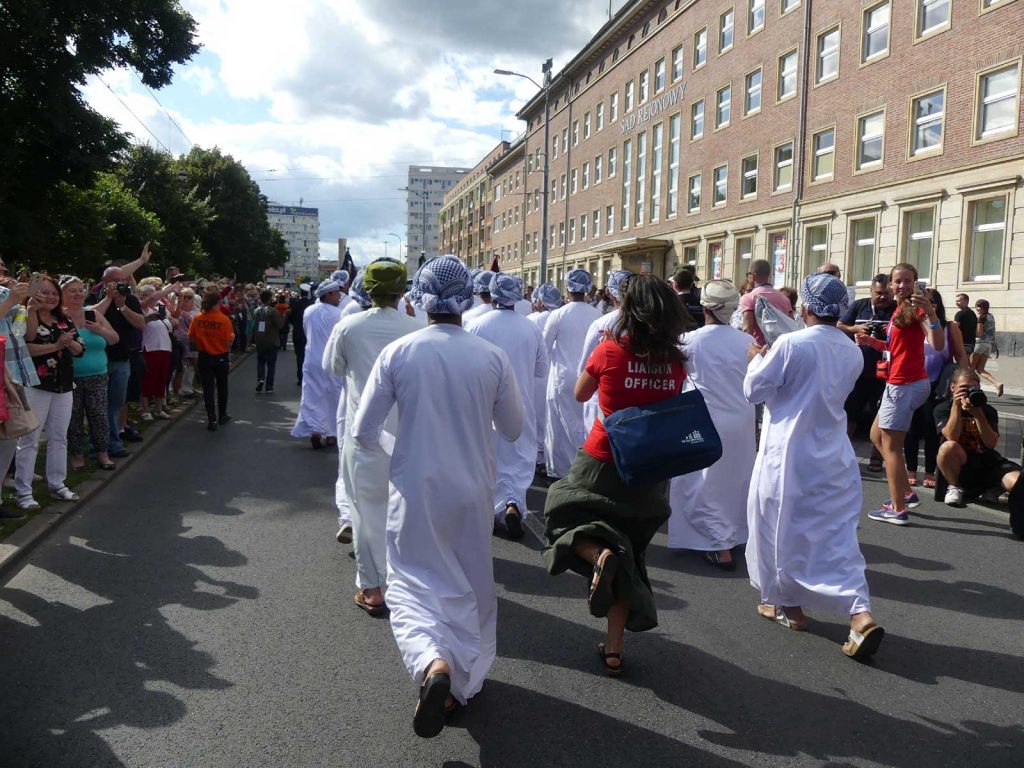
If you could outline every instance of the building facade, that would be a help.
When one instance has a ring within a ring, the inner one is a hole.
[[[282,268],[280,276],[274,277],[288,283],[294,283],[299,280],[316,279],[319,267],[319,217],[317,208],[278,205],[271,203],[267,209],[269,223],[281,233],[289,253],[289,258]]]
[[[460,182],[472,169],[434,166],[409,166],[407,186],[407,219],[406,236],[408,261],[411,269],[415,269],[421,254],[430,257],[439,254],[439,217],[447,192]]]
[[[683,264],[695,267],[699,277],[743,280],[754,258],[772,262],[777,285],[793,285],[826,260],[840,265],[844,280],[865,295],[872,276],[906,260],[953,305],[956,292],[988,299],[1002,331],[1024,332],[1024,136],[1020,135],[1024,0],[866,0],[856,3],[837,0],[634,0],[624,5],[553,80],[550,89],[550,146],[544,147],[544,92],[536,94],[518,114],[526,122],[520,224],[511,244],[494,232],[492,244],[519,254],[519,271],[530,284],[539,280],[543,162],[550,163],[548,278],[558,284],[575,265],[591,269],[600,285],[610,269],[619,267],[666,276]]]
[[[492,178],[488,170],[494,162],[508,152],[510,144],[503,140],[454,185],[447,192],[438,218],[439,230],[439,253],[458,255],[471,267],[483,268],[491,263],[491,229],[490,217],[492,194]]]

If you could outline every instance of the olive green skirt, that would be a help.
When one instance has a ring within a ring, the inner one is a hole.
[[[619,564],[615,584],[615,599],[627,602],[631,610],[625,627],[634,633],[657,627],[657,615],[646,567],[646,549],[658,529],[669,518],[671,511],[667,496],[668,481],[649,486],[631,488],[624,485],[613,464],[599,461],[580,449],[567,476],[549,487],[544,511],[546,546],[543,555],[545,567],[553,576],[570,569],[591,580],[594,566],[575,553],[574,544],[580,537],[596,540],[617,554]]]

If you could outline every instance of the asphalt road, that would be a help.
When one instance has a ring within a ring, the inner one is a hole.
[[[845,621],[819,615],[808,634],[790,632],[756,617],[757,596],[742,573],[721,574],[690,553],[669,552],[660,534],[648,554],[662,622],[656,630],[627,638],[625,675],[619,681],[603,676],[595,651],[603,631],[585,610],[583,580],[571,575],[550,578],[540,567],[539,542],[530,532],[523,543],[494,539],[495,574],[499,590],[498,658],[482,693],[440,737],[424,742],[411,733],[414,688],[400,663],[386,620],[369,619],[352,605],[354,570],[348,547],[336,543],[332,490],[338,458],[288,437],[298,398],[291,353],[281,359],[277,394],[255,397],[253,359],[231,376],[234,423],[211,435],[196,410],[35,550],[0,589],[0,765],[45,767],[158,766],[246,767],[255,766],[636,766],[1019,766],[1024,764],[1024,556],[1024,543],[1008,537],[1005,513],[974,508],[954,510],[927,500],[907,529],[864,520],[861,531],[876,615],[889,631],[877,659],[864,665],[842,657]],[[880,480],[865,478],[866,498],[877,505],[885,492]]]

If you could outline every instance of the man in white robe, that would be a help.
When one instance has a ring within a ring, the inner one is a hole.
[[[535,324],[543,337],[543,332],[552,311],[562,306],[562,296],[556,287],[548,282],[537,287],[533,293],[533,311],[526,319]],[[546,396],[547,388],[547,377],[534,381],[534,388],[535,414],[537,427],[537,460],[538,470],[545,468],[545,450],[544,445],[547,416]]]
[[[628,279],[635,273],[625,270],[615,270],[609,276],[607,289],[613,309],[598,316],[587,330],[577,369],[577,375],[581,375],[584,371],[591,355],[598,345],[612,330],[620,315],[619,304]],[[582,405],[583,415],[584,439],[588,435],[599,413],[598,396],[596,392],[587,402]]]
[[[463,314],[462,322],[464,327],[468,327],[469,324],[479,317],[493,310],[490,293],[490,286],[496,273],[489,271],[481,271],[473,278],[474,292],[480,299],[480,304],[475,305]]]
[[[472,284],[466,266],[454,256],[442,256],[423,265],[415,278],[430,325],[387,346],[380,355],[363,392],[351,435],[368,450],[380,450],[380,432],[393,406],[397,403],[399,422],[389,476],[398,494],[397,503],[389,507],[387,526],[388,579],[387,594],[393,632],[407,670],[420,687],[419,701],[413,720],[414,732],[426,738],[442,730],[446,711],[478,693],[496,654],[496,599],[491,548],[493,490],[496,478],[492,426],[505,440],[516,441],[523,427],[523,407],[508,355],[492,344],[460,328],[460,316],[472,303]]]
[[[683,336],[688,380],[701,392],[722,442],[723,452],[721,459],[704,470],[673,478],[670,487],[671,516],[668,527],[668,547],[701,551],[708,562],[731,572],[736,566],[731,550],[748,541],[747,498],[755,457],[755,434],[754,407],[744,398],[743,385],[748,366],[748,352],[754,338],[728,325],[731,316],[739,304],[739,292],[729,280],[712,280],[705,285],[699,296],[703,311],[703,325]]]
[[[290,435],[296,437],[309,437],[314,449],[322,448],[325,436],[329,445],[334,445],[336,441],[336,416],[343,382],[324,370],[322,363],[324,350],[331,333],[340,316],[339,304],[342,294],[339,284],[335,281],[326,281],[316,288],[317,302],[307,308],[304,313],[302,323],[307,342],[305,359],[303,365],[302,390],[298,417]]]
[[[600,316],[598,311],[584,300],[592,284],[591,275],[585,270],[577,268],[569,272],[565,279],[570,302],[551,312],[543,332],[544,343],[550,362],[547,390],[547,419],[545,436],[546,472],[550,478],[566,477],[573,460],[585,439],[582,404],[575,399],[575,385],[578,378],[577,368],[587,329]]]
[[[850,617],[852,630],[842,652],[857,659],[875,653],[884,633],[872,618],[864,561],[856,536],[862,503],[861,477],[856,457],[846,434],[844,403],[862,370],[864,360],[855,344],[835,327],[848,302],[846,287],[829,274],[813,274],[804,280],[801,291],[802,313],[808,328],[782,336],[771,348],[750,346],[751,361],[743,387],[748,402],[765,404],[760,450],[756,460],[748,498],[749,534],[746,555],[751,584],[760,592],[759,614],[788,628],[806,629],[803,607]]]
[[[516,442],[510,442],[495,433],[495,453],[497,461],[497,482],[494,493],[495,526],[504,529],[509,539],[518,540],[524,536],[523,520],[527,510],[525,496],[535,474],[537,446],[534,381],[546,381],[549,365],[541,333],[537,326],[516,312],[515,307],[522,297],[520,284],[510,275],[498,272],[492,280],[490,292],[495,311],[486,314],[467,326],[469,333],[491,342],[507,353],[516,378],[524,409],[524,426]]]
[[[342,435],[341,474],[351,515],[356,573],[355,604],[372,616],[382,615],[387,609],[382,591],[386,578],[386,526],[389,501],[394,490],[389,481],[390,458],[397,429],[397,412],[392,410],[385,422],[380,437],[380,451],[363,448],[346,428],[344,417],[339,420]],[[357,414],[361,395],[377,357],[388,344],[423,327],[416,319],[394,309],[395,300],[405,291],[406,270],[403,264],[382,260],[368,265],[352,287],[353,303],[362,306],[364,301],[372,301],[372,308],[343,318],[335,327],[325,355],[325,365],[336,377],[344,379],[347,413]]]

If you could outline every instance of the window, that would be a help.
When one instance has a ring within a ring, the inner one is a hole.
[[[601,131],[604,126],[604,103],[600,101],[597,105],[595,109],[596,125],[596,131]]]
[[[851,221],[850,250],[851,254],[850,271],[852,280],[859,284],[866,284],[870,282],[874,274],[876,225],[876,218],[872,216]]]
[[[835,133],[834,127],[814,134],[812,143],[814,155],[812,161],[812,181],[819,181],[832,179],[834,171]]]
[[[578,190],[578,178],[577,169],[572,169],[570,175],[570,194],[575,195]]]
[[[611,178],[616,175],[617,148],[613,147],[608,150],[608,177]]]
[[[776,288],[781,287],[784,283],[786,260],[788,245],[788,231],[782,231],[769,234],[769,253],[775,279],[773,283]]]
[[[775,148],[774,155],[773,191],[787,191],[792,188],[793,174],[793,143],[789,142]]]
[[[883,56],[888,52],[889,44],[890,12],[891,8],[889,0],[864,10],[862,23],[863,31],[861,61],[865,62]]]
[[[646,131],[639,133],[636,140],[636,184],[634,225],[641,226],[644,222],[645,191],[648,137]]]
[[[912,264],[916,268],[921,279],[926,279],[931,273],[934,233],[934,219],[935,209],[930,207],[905,212],[903,217],[904,233],[902,261]]]
[[[565,239],[566,227],[565,222],[560,222],[559,227],[559,244],[564,246],[566,241]]]
[[[580,240],[584,242],[587,238],[588,222],[588,214],[582,214],[579,218],[579,224]]]
[[[569,244],[575,243],[576,239],[576,219],[574,218],[569,220]]]
[[[691,107],[691,139],[698,139],[702,137],[704,133],[704,100],[702,99],[693,103]]]
[[[949,26],[950,18],[950,0],[917,0],[917,11],[916,36],[920,37],[934,33]]]
[[[617,91],[616,93],[611,94],[609,104],[609,121],[613,121],[617,120],[618,114],[618,109],[619,95]]]
[[[557,135],[552,141],[552,159],[556,159],[558,156],[558,140]]]
[[[625,92],[625,112],[628,113],[633,109],[634,87],[634,82],[631,80],[626,83]]]
[[[815,82],[820,83],[829,80],[838,76],[839,62],[840,30],[838,26],[819,35],[817,39],[817,58]]]
[[[589,162],[585,162],[582,167],[582,190],[588,190],[590,183],[590,166]]]
[[[742,160],[741,167],[742,174],[741,183],[741,194],[742,198],[747,199],[756,197],[757,193],[758,165],[758,157],[756,154],[747,157]]]
[[[648,88],[649,84],[649,71],[645,69],[639,76],[639,103],[642,104],[648,100],[649,92]]]
[[[572,146],[574,147],[578,145],[579,141],[579,121],[577,120],[572,123]]]
[[[591,113],[587,112],[584,116],[583,123],[583,139],[585,140],[590,138],[591,134]]]
[[[561,199],[565,200],[567,193],[567,174],[563,173],[560,178]]]
[[[721,14],[719,20],[719,41],[718,52],[721,54],[731,49],[734,41],[734,9],[729,9]]]
[[[745,82],[744,113],[746,115],[756,114],[760,111],[761,103],[762,69],[758,69],[746,75]]]
[[[683,50],[682,46],[677,46],[672,53],[672,81],[675,82],[681,79],[683,75]]]
[[[753,34],[763,29],[765,22],[765,0],[748,0],[747,29],[748,36]]]
[[[799,6],[801,0],[781,0],[781,14],[785,14]]]
[[[808,226],[805,231],[805,261],[804,274],[814,273],[820,265],[824,264],[827,258],[828,244],[828,226],[824,224]]]
[[[554,202],[558,200],[557,187],[557,182],[556,178],[551,180],[551,185],[550,204],[554,204]]]
[[[881,166],[883,158],[885,110],[858,118],[857,132],[858,138],[858,148],[856,170],[865,170]]]
[[[728,165],[723,165],[713,169],[713,197],[712,206],[724,205],[727,201]]]
[[[793,50],[780,56],[778,60],[777,101],[781,101],[795,95],[797,87],[797,51]]]
[[[969,280],[1001,280],[1004,245],[1007,217],[1007,196],[998,196],[993,198],[973,200],[969,204],[968,218],[971,228],[969,263]]]
[[[703,66],[706,62],[707,56],[707,28],[705,27],[696,32],[694,36],[693,69],[696,70]]]
[[[688,186],[688,211],[692,213],[700,210],[701,198],[701,174],[697,173],[689,177]]]
[[[937,150],[941,150],[943,141],[944,113],[944,102],[945,92],[941,90],[915,98],[912,102],[911,148],[910,155],[915,156]]]
[[[743,236],[735,238],[735,266],[734,283],[741,286],[745,280],[751,264],[753,251],[753,238],[750,236]]]
[[[569,141],[569,129],[565,128],[562,132],[562,149],[563,153],[567,153],[569,146],[568,139]]]
[[[667,216],[672,217],[677,214],[678,204],[678,192],[680,148],[681,115],[678,113],[670,118],[669,125],[669,175],[667,205]]]
[[[592,213],[592,237],[596,239],[600,236],[600,214],[599,210],[594,210]]]
[[[984,74],[979,78],[977,115],[975,135],[976,140],[983,140],[1006,134],[1015,134],[1017,129],[1019,78],[1019,64],[1016,64]]]
[[[632,163],[631,159],[632,145],[632,140],[628,139],[623,143],[623,163],[622,186],[621,208],[620,217],[620,229],[628,229],[631,203],[632,179]]]
[[[594,165],[594,185],[599,184],[602,180],[602,173],[603,155],[594,156],[593,167]]]
[[[655,63],[654,72],[654,80],[655,94],[659,93],[665,89],[665,76],[666,72],[665,65],[665,59],[661,58]]]
[[[722,128],[728,125],[730,121],[731,105],[731,85],[718,89],[716,104],[716,129]]]
[[[607,205],[605,213],[605,236],[614,233],[614,205]]]
[[[1004,4],[1004,2],[1012,2],[1012,0],[982,0],[982,13],[990,9],[998,6]]]
[[[651,165],[650,200],[649,206],[651,223],[660,219],[663,151],[663,124],[659,124],[652,129],[651,140],[651,145],[652,160]]]

